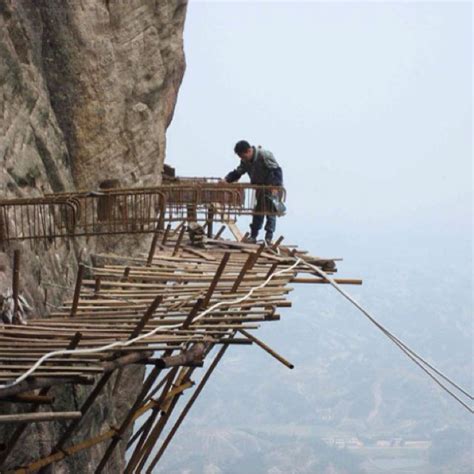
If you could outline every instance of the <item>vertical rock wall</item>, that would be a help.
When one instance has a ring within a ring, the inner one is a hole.
[[[172,117],[185,66],[182,40],[187,0],[0,0],[0,198],[39,196],[45,193],[79,189],[95,189],[105,180],[116,179],[124,186],[159,185],[165,152],[165,134]],[[11,285],[11,258],[13,249],[18,247],[22,250],[21,290],[40,315],[50,309],[44,304],[46,283],[55,283],[48,288],[48,304],[57,304],[66,296],[63,288],[70,287],[75,277],[78,256],[84,259],[92,251],[100,251],[103,246],[99,240],[79,240],[48,247],[17,244],[0,249],[0,294],[4,294]],[[109,387],[78,435],[78,440],[106,429],[109,423],[116,423],[133,399],[133,377],[143,376],[129,374],[122,386],[120,401],[112,399]],[[48,453],[63,425],[42,422],[28,429],[15,452],[10,455],[8,466],[18,465]],[[105,446],[99,446],[57,466],[58,472],[89,472],[100,458]],[[55,389],[56,401],[53,409],[75,409],[90,387],[74,390],[70,388]],[[123,459],[123,448],[109,464],[108,472],[120,472]],[[5,442],[13,430],[0,429],[0,444]],[[5,412],[14,409],[2,403],[0,409]]]
[[[118,179],[125,184],[138,185],[158,182],[163,165],[166,129],[171,120],[184,70],[182,35],[187,1],[179,0],[66,1],[62,0],[0,0],[0,131],[3,138],[0,147],[0,157],[5,162],[1,184],[13,181],[10,187],[31,187],[39,190],[79,188],[94,188],[104,179]]]

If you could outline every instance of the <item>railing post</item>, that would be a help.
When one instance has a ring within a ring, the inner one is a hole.
[[[207,234],[208,238],[212,238],[213,236],[213,231],[214,211],[214,207],[211,203],[208,208],[207,217]]]
[[[12,323],[16,322],[19,305],[19,282],[20,260],[20,250],[14,250],[13,263],[12,288],[13,298],[14,307],[13,308]]]

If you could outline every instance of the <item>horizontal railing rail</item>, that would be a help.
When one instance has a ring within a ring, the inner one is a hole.
[[[213,220],[232,221],[238,216],[259,214],[272,215],[283,215],[286,192],[283,187],[237,183],[198,181],[189,179],[181,182],[153,187],[133,188],[115,188],[96,191],[85,191],[50,194],[43,197],[0,200],[0,242],[25,239],[54,239],[58,237],[68,237],[144,233],[151,232],[164,227],[165,222],[184,220],[189,221],[209,221],[210,215]]]

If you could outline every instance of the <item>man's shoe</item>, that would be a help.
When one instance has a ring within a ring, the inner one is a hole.
[[[254,237],[250,236],[248,237],[247,237],[245,241],[246,243],[250,243],[255,244],[257,241],[258,240]]]
[[[273,233],[269,232],[267,232],[265,236],[265,243],[268,245],[266,246],[271,246],[273,242]]]

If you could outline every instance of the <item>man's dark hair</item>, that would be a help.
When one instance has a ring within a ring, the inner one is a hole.
[[[234,151],[237,155],[241,156],[240,155],[248,150],[251,146],[246,140],[241,140],[237,142],[234,148]]]

